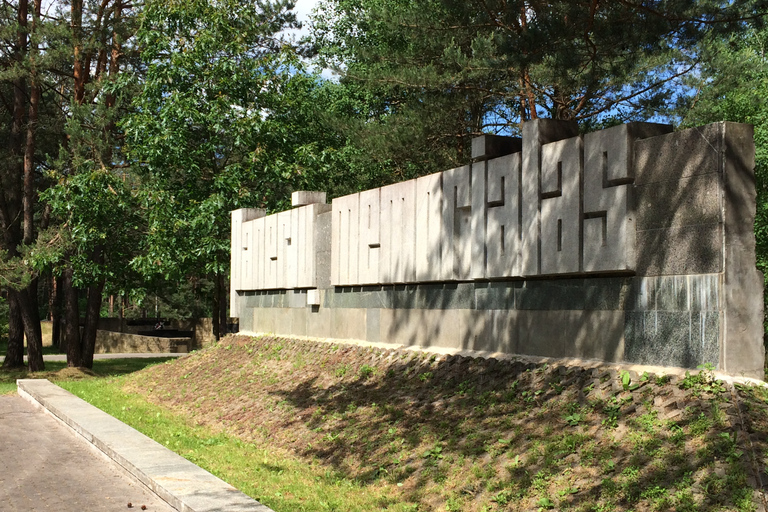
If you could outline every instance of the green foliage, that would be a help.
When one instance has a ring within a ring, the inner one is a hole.
[[[699,366],[700,372],[693,374],[686,370],[685,376],[680,382],[679,386],[681,389],[692,390],[697,395],[704,393],[710,393],[716,395],[723,394],[726,390],[724,383],[718,380],[713,372],[713,365],[709,364]]]
[[[254,3],[231,0],[214,3],[205,1],[177,2],[157,0],[147,4],[138,36],[147,68],[140,93],[133,102],[134,111],[121,124],[126,134],[128,154],[141,176],[140,201],[146,209],[148,221],[144,254],[134,260],[136,268],[148,276],[180,277],[194,268],[198,274],[226,274],[229,260],[229,210],[247,206],[274,209],[286,206],[290,191],[303,180],[301,156],[313,151],[295,136],[306,131],[292,129],[302,121],[294,116],[297,106],[313,86],[310,78],[300,73],[300,61],[278,33],[296,24],[288,2]]]
[[[41,194],[41,199],[51,207],[52,215],[61,222],[54,229],[41,233],[36,244],[28,253],[29,259],[37,271],[52,267],[58,272],[62,264],[71,264],[74,271],[73,279],[75,286],[81,287],[105,279],[117,287],[126,282],[130,273],[126,264],[134,255],[142,230],[142,217],[135,197],[128,182],[109,169],[97,168],[88,171],[85,163],[78,173],[61,179],[58,184]]]
[[[754,9],[749,1],[655,2],[650,5],[622,2],[586,2],[462,1],[324,0],[313,18],[313,40],[321,66],[335,68],[341,75],[340,83],[328,87],[343,91],[330,107],[339,132],[349,140],[345,155],[352,168],[375,169],[381,176],[387,171],[398,180],[467,163],[470,138],[484,132],[516,134],[521,121],[539,117],[580,120],[585,130],[653,116],[679,92],[678,78],[695,68],[698,56],[689,49],[715,26],[718,30],[734,27],[726,22]]]
[[[688,77],[686,84],[693,92],[676,106],[675,113],[683,127],[690,127],[712,122],[728,121],[753,124],[756,150],[755,159],[755,171],[757,198],[755,226],[757,266],[768,279],[768,105],[765,100],[768,95],[768,28],[762,26],[758,20],[754,25],[745,25],[746,29],[726,34],[715,33],[701,42],[698,49],[701,56],[701,68],[699,74]]]

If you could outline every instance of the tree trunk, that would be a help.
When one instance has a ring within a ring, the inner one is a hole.
[[[93,367],[94,354],[96,337],[100,315],[102,300],[102,296],[104,285],[103,279],[97,283],[88,287],[88,292],[85,322],[82,339],[82,358],[83,366],[89,368]]]
[[[52,344],[57,347],[61,348],[61,279],[53,276],[51,280],[50,309],[51,313],[50,316],[52,327]]]
[[[30,66],[31,70],[30,89],[30,99],[24,158],[24,176],[23,217],[24,221],[23,240],[25,244],[32,244],[34,237],[34,198],[35,194],[34,173],[34,161],[36,142],[36,133],[41,92],[36,70],[38,47],[33,38],[30,47]],[[34,12],[31,25],[31,33],[35,32],[41,13],[41,0],[35,0],[34,7]]]
[[[82,20],[83,0],[72,0],[71,5],[71,21],[74,43],[74,64],[73,68],[74,82],[74,97],[76,105],[82,105],[84,100],[85,85],[88,71],[85,67],[85,59],[82,38]]]
[[[31,283],[25,288],[19,291],[17,296],[21,315],[27,342],[27,348],[28,368],[30,372],[43,371],[45,368],[42,351],[42,337],[37,294],[37,279],[33,279]]]
[[[8,344],[4,361],[1,367],[6,369],[17,368],[22,368],[24,365],[23,361],[24,345],[24,336],[23,325],[15,291],[9,291],[8,295],[9,307],[9,323]]]
[[[67,266],[63,273],[61,284],[64,303],[64,317],[63,342],[66,348],[67,358],[67,365],[70,367],[83,367],[80,339],[79,326],[79,311],[77,290],[73,287],[73,271],[71,267]]]

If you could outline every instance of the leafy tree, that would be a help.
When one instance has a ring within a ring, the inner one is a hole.
[[[712,30],[726,30],[743,17],[755,14],[753,1],[713,1],[676,0],[596,2],[592,0],[543,2],[526,0],[498,1],[476,0],[460,1],[324,0],[314,19],[314,39],[320,65],[334,67],[342,74],[341,85],[351,85],[361,100],[349,116],[351,129],[344,131],[354,147],[363,148],[374,164],[386,165],[399,174],[424,173],[467,161],[470,138],[485,131],[516,133],[522,121],[542,117],[577,120],[585,127],[651,117],[676,95],[680,77],[695,69],[700,60],[694,44]]]
[[[149,280],[177,281],[190,278],[208,279],[214,283],[214,326],[217,336],[223,334],[226,323],[226,291],[229,260],[229,210],[246,206],[276,208],[286,205],[292,190],[314,182],[326,171],[316,154],[317,140],[308,132],[310,109],[303,108],[316,85],[313,77],[304,74],[293,47],[281,36],[281,31],[297,25],[290,1],[240,3],[232,0],[213,3],[202,0],[179,2],[157,0],[146,5],[139,37],[146,73],[141,82],[142,90],[133,103],[134,112],[122,122],[130,157],[141,179],[140,197],[149,219],[142,254],[133,263]]]
[[[725,36],[717,34],[702,41],[700,49],[703,64],[700,73],[689,77],[686,84],[690,89],[690,94],[683,98],[672,112],[683,126],[689,127],[717,121],[729,121],[753,124],[756,149],[756,174],[757,204],[755,226],[757,248],[757,266],[768,279],[768,105],[766,101],[768,94],[768,28],[757,22],[747,25],[746,30],[732,33]]]

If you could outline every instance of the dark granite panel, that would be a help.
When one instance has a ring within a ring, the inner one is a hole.
[[[719,291],[721,287],[721,274],[704,274],[702,275],[692,275],[688,276],[689,286],[689,309],[692,311],[717,311],[721,309],[721,304],[719,300]]]
[[[399,285],[394,286],[394,307],[408,309],[474,309],[474,283],[431,283],[429,284]]]
[[[710,363],[718,367],[720,357],[718,340],[720,336],[721,317],[721,313],[716,311],[691,312],[692,324],[690,343],[692,350],[699,355],[699,364],[703,364]]]
[[[475,308],[478,310],[515,310],[515,289],[519,286],[518,282],[479,282],[475,284]]]
[[[719,313],[664,312],[626,312],[625,317],[625,359],[634,363],[641,364],[694,368],[708,362],[717,363],[717,356],[712,360],[712,355],[718,353]]]
[[[656,277],[636,277],[631,279],[627,288],[626,302],[625,305],[627,311],[636,311],[641,312],[654,310],[656,306],[655,297]]]
[[[688,311],[688,276],[675,276],[659,276],[654,278],[655,282],[654,290],[655,300],[655,305],[654,309],[661,311]]]
[[[642,231],[638,231],[636,235],[637,245],[637,260],[636,271],[639,276],[698,274],[718,273],[722,271],[722,225],[701,225],[675,228]]]
[[[352,287],[337,287],[327,290],[325,294],[324,307],[331,308],[393,308],[393,295],[394,291],[392,286],[354,286]]]
[[[584,310],[621,310],[625,308],[625,302],[627,291],[632,278],[615,277],[610,278],[587,278],[583,280],[584,290]]]
[[[516,291],[516,309],[521,310],[581,310],[585,309],[584,279],[565,279],[561,280],[524,281]]]

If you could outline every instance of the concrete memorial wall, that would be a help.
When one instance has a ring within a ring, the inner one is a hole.
[[[295,192],[292,210],[267,216],[263,210],[247,209],[232,212],[231,315],[240,317],[240,330],[343,339],[685,367],[712,363],[725,372],[763,377],[762,276],[755,268],[754,217],[755,213],[754,148],[751,125],[719,123],[673,133],[669,125],[631,123],[580,136],[574,122],[539,120],[523,124],[522,139],[486,135],[473,140],[471,164],[420,178],[334,199],[328,206],[323,192]]]

